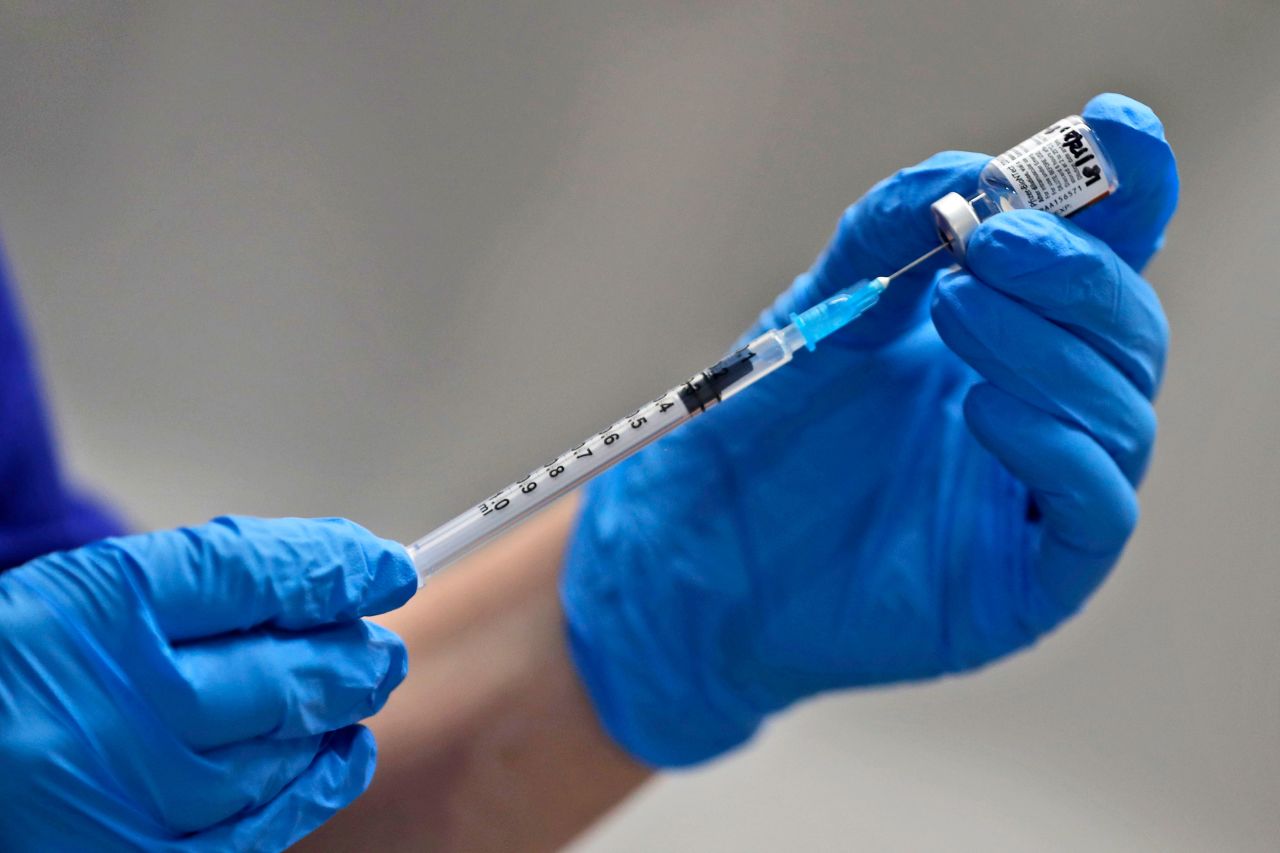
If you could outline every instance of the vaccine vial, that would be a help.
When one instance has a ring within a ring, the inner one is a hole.
[[[968,199],[957,193],[951,193],[932,204],[934,220],[940,237],[954,256],[963,263],[968,238],[980,222],[998,212],[1019,209],[1036,209],[1067,217],[1104,198],[1119,187],[1115,171],[1095,133],[1080,116],[1070,116],[1057,122],[990,161],[981,172],[978,181],[978,194]]]

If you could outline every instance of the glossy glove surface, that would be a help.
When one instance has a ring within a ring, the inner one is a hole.
[[[396,607],[412,596],[417,580],[405,550],[344,520],[222,518],[200,527],[106,540],[78,550],[47,555],[0,575],[0,818],[0,848],[7,850],[280,850],[306,834],[363,791],[374,771],[372,734],[355,722],[377,711],[406,674],[406,650],[394,634],[359,618]]]
[[[73,547],[121,532],[124,527],[114,515],[91,499],[70,489],[62,475],[49,425],[37,370],[33,363],[9,275],[8,266],[0,256],[0,571],[51,551]]]
[[[1175,164],[1158,120],[1146,107],[1120,95],[1102,95],[1083,110],[1119,171],[1119,192],[1066,221],[1031,210],[1002,214],[981,225],[969,241],[967,271],[942,272],[940,262],[896,282],[868,314],[792,364],[592,482],[566,560],[562,591],[574,659],[605,726],[623,747],[650,765],[679,765],[704,760],[745,740],[768,714],[802,697],[830,689],[928,678],[975,668],[1028,645],[1078,609],[1115,563],[1137,519],[1136,489],[1153,446],[1156,422],[1152,405],[1165,357],[1167,326],[1156,295],[1138,273],[1158,248],[1178,195]],[[860,279],[891,272],[936,244],[928,205],[949,191],[971,193],[987,156],[950,151],[888,178],[845,213],[826,253],[761,318],[744,340]]]

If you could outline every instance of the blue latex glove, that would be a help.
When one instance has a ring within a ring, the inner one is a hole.
[[[70,548],[123,531],[120,523],[114,516],[92,500],[69,489],[61,473],[51,437],[37,373],[31,359],[4,261],[0,256],[0,571],[54,550]]]
[[[371,779],[375,751],[372,735],[355,722],[377,711],[406,674],[406,650],[395,635],[359,617],[397,607],[416,589],[416,576],[405,549],[344,520],[264,520],[224,517],[201,527],[107,540],[79,550],[50,554],[0,575],[0,848],[6,850],[279,850],[298,840],[362,792]]]
[[[896,282],[868,314],[792,364],[599,478],[589,487],[566,560],[562,589],[572,653],[604,726],[623,747],[650,765],[681,765],[705,759],[744,741],[767,715],[807,695],[830,689],[921,679],[972,669],[1026,646],[1077,610],[1115,562],[1138,517],[1135,490],[1152,448],[1156,422],[1151,403],[1161,376],[1168,330],[1157,297],[1137,272],[1158,248],[1178,195],[1175,162],[1154,114],[1121,95],[1103,95],[1083,110],[1120,172],[1120,191],[1067,222],[1038,212],[1002,213],[976,229],[968,246],[968,271],[941,273],[940,262]],[[846,212],[826,253],[761,318],[746,340],[860,279],[888,273],[936,245],[928,205],[949,191],[971,193],[987,156],[951,151],[893,175]]]

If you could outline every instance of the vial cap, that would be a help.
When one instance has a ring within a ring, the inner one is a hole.
[[[968,238],[981,222],[978,215],[968,200],[958,193],[951,192],[934,202],[931,207],[936,229],[941,240],[947,244],[949,250],[959,261],[963,262]]]

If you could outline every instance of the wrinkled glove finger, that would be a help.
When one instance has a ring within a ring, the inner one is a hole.
[[[94,547],[112,551],[116,561],[130,571],[153,608],[161,631],[174,642],[268,625],[293,631],[385,612],[402,604],[416,591],[416,573],[404,547],[380,538],[346,519],[260,519],[244,517],[223,517],[201,526],[108,540]]]
[[[864,279],[890,274],[939,244],[929,205],[951,191],[972,194],[980,171],[991,157],[981,154],[951,151],[939,153],[878,183],[843,214],[828,245],[809,272],[799,277],[761,316],[750,336],[787,324],[791,312],[802,312],[825,298]],[[832,336],[827,342],[856,347],[873,346],[890,339],[921,318],[922,297],[928,290],[933,272],[951,261],[944,252],[896,282],[858,322]]]
[[[1096,134],[1116,170],[1120,185],[1113,195],[1075,214],[1072,218],[1077,225],[1108,243],[1127,264],[1140,271],[1163,244],[1164,231],[1177,206],[1179,182],[1174,155],[1165,137],[1163,124],[1147,106],[1123,95],[1107,93],[1093,98],[1080,114]]]
[[[989,219],[973,233],[968,244],[968,268],[980,281],[1028,306],[1041,315],[1073,331],[1118,366],[1145,397],[1154,398],[1162,376],[1169,330],[1159,299],[1152,287],[1100,239],[1057,217],[1037,211],[1015,211]]]
[[[969,389],[964,408],[966,420],[976,439],[999,459],[1004,466],[1027,486],[1043,521],[1045,531],[1026,591],[1022,609],[1037,633],[1048,629],[1077,609],[1099,584],[1118,557],[1138,520],[1138,503],[1134,489],[1110,455],[1089,434],[986,382]]]
[[[201,784],[167,786],[158,792],[156,804],[161,822],[173,834],[182,835],[203,830],[266,804],[306,772],[327,747],[331,736],[324,734],[292,739],[261,739],[240,742],[206,752],[198,757],[199,771],[191,775],[198,777]]]
[[[372,734],[362,726],[352,726],[329,735],[326,747],[303,773],[266,804],[185,839],[183,849],[203,853],[222,853],[226,851],[278,851],[287,848],[314,830],[366,790],[372,778],[376,757],[376,748]]]
[[[182,645],[175,650],[175,663],[188,688],[183,695],[154,703],[171,727],[195,749],[202,750],[259,737],[296,738],[342,728],[376,713],[407,674],[407,651],[397,634],[363,619],[335,626],[298,633],[263,630]]]
[[[964,272],[955,271],[941,275],[932,309],[934,322],[942,341],[989,382],[1016,397],[1090,434],[1115,461],[1128,480],[1135,484],[1142,476],[1154,442],[1157,418],[1149,401],[1109,360],[1078,337]]]

